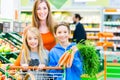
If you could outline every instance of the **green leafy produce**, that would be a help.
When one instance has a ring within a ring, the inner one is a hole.
[[[80,54],[83,59],[83,67],[85,74],[87,74],[92,77],[96,77],[95,76],[98,72],[100,65],[99,57],[96,50],[95,46],[93,45],[91,41],[86,40],[85,42],[84,40],[84,44],[80,42],[77,44],[78,50],[79,50],[81,54]]]

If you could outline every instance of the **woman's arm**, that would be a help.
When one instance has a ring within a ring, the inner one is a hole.
[[[15,66],[20,66],[20,62],[22,53],[20,53],[17,58],[15,62],[14,63]]]

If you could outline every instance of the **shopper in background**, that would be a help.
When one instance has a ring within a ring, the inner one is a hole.
[[[54,48],[55,43],[56,45],[55,39],[53,33],[53,28],[52,30],[53,26],[53,23],[54,25],[52,18],[50,6],[47,1],[48,0],[35,0],[34,7],[33,5],[32,18],[32,26],[34,26],[38,28],[42,37],[43,42],[44,46],[47,50],[50,50],[53,46]]]
[[[80,20],[83,18],[78,14],[74,14],[73,21],[73,22],[75,25],[75,30],[73,34],[73,41],[78,43],[79,42],[82,40],[86,40],[86,32],[84,28],[83,24],[80,23]]]
[[[49,60],[48,65],[51,66],[57,66],[58,64],[58,62],[61,56],[68,50],[72,49],[74,52],[70,55],[74,56],[73,59],[72,66],[67,68],[66,68],[65,72],[66,70],[66,79],[64,80],[80,80],[80,76],[82,73],[82,62],[80,58],[80,54],[75,47],[76,44],[74,43],[70,43],[69,40],[70,29],[68,24],[64,23],[61,23],[57,25],[54,27],[54,33],[56,38],[58,42],[55,47],[51,49],[49,55],[48,53],[49,57]],[[51,70],[48,72],[52,73],[50,72],[56,73],[60,73],[64,71],[62,70]],[[62,80],[61,78],[57,78],[54,80]]]

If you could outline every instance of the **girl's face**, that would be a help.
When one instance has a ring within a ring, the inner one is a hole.
[[[32,51],[32,49],[37,49],[38,47],[38,39],[36,35],[31,32],[28,31],[27,34],[27,41],[28,45]]]
[[[48,8],[45,2],[40,2],[42,3],[39,3],[37,10],[37,14],[39,19],[42,20],[46,20],[48,13]]]
[[[69,31],[67,27],[62,25],[58,27],[56,31],[55,36],[58,40],[58,41],[64,43],[62,42],[67,42],[69,37]]]

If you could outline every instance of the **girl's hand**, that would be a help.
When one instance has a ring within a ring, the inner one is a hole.
[[[23,64],[21,65],[25,71],[28,70],[28,64]]]
[[[39,69],[43,69],[45,66],[45,64],[39,64]]]

